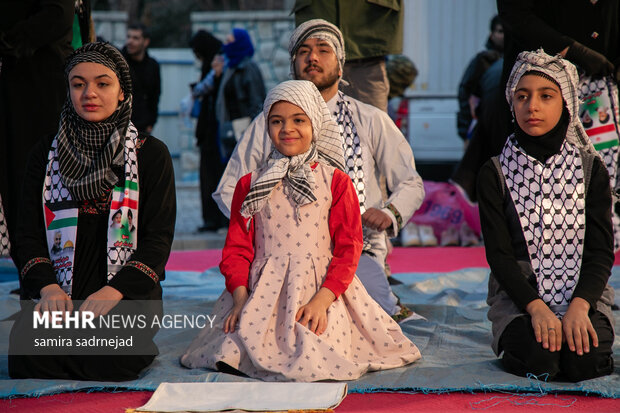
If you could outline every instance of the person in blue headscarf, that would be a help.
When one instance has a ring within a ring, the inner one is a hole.
[[[221,156],[224,161],[228,160],[237,140],[241,135],[252,119],[262,111],[262,107],[266,94],[262,75],[256,63],[251,59],[254,53],[254,48],[249,34],[245,29],[235,28],[226,38],[222,49],[224,56],[216,57],[212,64],[219,86],[216,101],[216,116],[218,123],[218,134]]]

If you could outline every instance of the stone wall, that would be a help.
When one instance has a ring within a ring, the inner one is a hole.
[[[267,90],[279,83],[289,79],[290,67],[288,49],[288,43],[295,26],[293,16],[287,11],[239,11],[237,12],[195,12],[191,13],[192,33],[202,29],[209,31],[215,36],[222,40],[235,28],[243,28],[248,31],[255,47],[254,59],[262,72]]]
[[[255,53],[254,58],[262,72],[267,90],[284,80],[288,80],[290,71],[288,49],[288,43],[295,26],[293,16],[287,11],[272,10],[268,11],[203,12],[191,12],[192,34],[203,28],[222,40],[235,28],[239,27],[244,28],[249,32],[255,47]],[[97,35],[120,48],[125,42],[128,17],[127,12],[115,11],[93,11],[93,18]]]
[[[194,142],[194,127],[192,123],[188,125],[179,116],[179,103],[189,92],[188,83],[198,81],[200,73],[200,66],[190,49],[152,49],[148,51],[160,64],[162,79],[162,93],[159,106],[159,117],[152,134],[164,141],[174,156],[177,181],[197,181],[197,154]],[[267,90],[284,80],[289,80],[289,67],[288,44],[294,25],[294,17],[285,11],[257,11],[247,12],[237,11],[235,12],[195,12],[191,13],[192,32],[202,29],[209,31],[222,40],[236,27],[245,28],[250,34],[256,50],[254,57],[263,75]],[[93,15],[96,33],[119,48],[125,44],[128,16],[126,12],[106,11],[95,11]]]
[[[128,13],[123,11],[93,11],[92,16],[94,23],[96,35],[120,48],[124,46],[126,38],[126,29],[128,21]]]

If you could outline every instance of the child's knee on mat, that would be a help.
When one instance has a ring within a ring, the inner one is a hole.
[[[510,373],[525,377],[529,374],[537,376],[547,375],[541,380],[553,380],[560,372],[560,357],[559,353],[546,350],[541,346],[539,350],[535,350],[519,352],[504,351],[502,362],[506,370]]]
[[[573,382],[577,382],[607,375],[613,373],[613,359],[610,351],[600,351],[597,348],[591,347],[591,351],[581,356],[577,355],[575,352],[567,351],[562,356],[562,371],[567,381]]]

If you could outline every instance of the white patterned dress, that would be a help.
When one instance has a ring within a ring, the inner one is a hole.
[[[299,207],[300,223],[295,218],[295,207],[284,194],[281,183],[276,186],[266,207],[254,216],[254,245],[255,253],[249,276],[250,295],[234,332],[226,334],[222,330],[223,322],[233,305],[232,296],[226,289],[214,305],[214,313],[217,317],[213,328],[206,327],[192,343],[181,359],[182,364],[191,368],[217,368],[216,363],[223,362],[254,378],[270,381],[293,381],[348,380],[357,379],[366,372],[400,367],[421,358],[419,350],[402,332],[399,326],[368,294],[356,276],[342,294],[329,306],[327,330],[318,336],[294,320],[298,309],[309,301],[323,284],[332,256],[332,241],[330,236],[329,219],[332,202],[332,188],[333,168],[319,164],[314,170],[316,185],[314,193],[318,201]],[[351,192],[353,187],[348,180]]]

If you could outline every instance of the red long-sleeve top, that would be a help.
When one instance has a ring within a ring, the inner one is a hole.
[[[345,291],[352,280],[356,270],[362,250],[363,242],[361,219],[358,199],[350,178],[343,172],[335,169],[331,185],[332,199],[328,224],[333,247],[333,257],[328,268],[326,277],[322,287],[328,288],[338,297]],[[249,287],[248,283],[250,266],[254,258],[254,220],[247,226],[248,219],[241,216],[240,212],[242,204],[250,189],[251,179],[251,174],[247,174],[240,179],[236,186],[232,201],[230,223],[220,265],[220,269],[226,280],[226,289],[232,293],[239,286]]]

